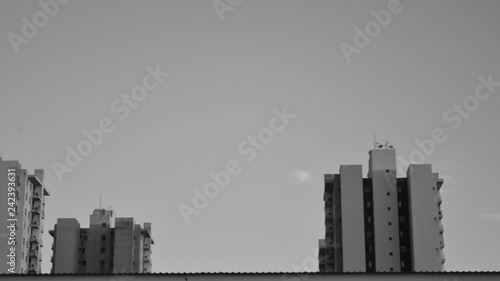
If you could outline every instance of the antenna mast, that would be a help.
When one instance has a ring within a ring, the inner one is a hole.
[[[102,209],[102,192],[100,195],[100,204],[99,209]]]

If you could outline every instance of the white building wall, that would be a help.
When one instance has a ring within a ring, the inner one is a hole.
[[[340,176],[342,219],[342,242],[343,272],[366,272],[365,249],[365,239],[363,201],[363,178],[361,165],[342,165],[340,168]]]
[[[388,272],[393,271],[398,272],[401,270],[400,263],[399,235],[397,187],[396,168],[396,158],[394,149],[375,149],[370,151],[369,175],[372,179],[373,193],[374,232],[375,238],[375,261],[376,271]]]
[[[441,271],[441,236],[439,230],[440,221],[439,216],[439,210],[436,199],[439,194],[437,184],[437,174],[432,173],[430,164],[421,164],[419,165],[410,165],[407,173],[409,193],[410,213],[410,220],[411,218],[410,228],[412,235],[413,266],[414,271]]]

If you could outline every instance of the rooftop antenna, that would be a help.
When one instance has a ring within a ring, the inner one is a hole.
[[[381,147],[380,143],[376,142],[376,136],[374,132],[374,149],[378,148],[382,148]]]
[[[102,192],[100,195],[100,204],[99,209],[102,209]]]

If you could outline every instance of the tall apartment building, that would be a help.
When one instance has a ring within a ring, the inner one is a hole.
[[[113,210],[97,209],[90,216],[90,228],[81,228],[79,222],[73,218],[59,218],[53,230],[48,231],[55,238],[52,246],[53,254],[51,258],[52,266],[51,273],[151,273],[152,265],[151,257],[152,251],[151,245],[155,243],[151,236],[151,223],[144,223],[143,227],[135,222],[133,218],[115,218]]]
[[[41,273],[41,263],[42,259],[41,248],[43,246],[42,233],[44,232],[43,223],[45,216],[45,197],[49,196],[49,192],[43,183],[44,177],[44,169],[36,169],[34,174],[30,174],[27,170],[22,168],[21,164],[17,161],[4,161],[0,158],[0,234],[0,273],[34,274]]]
[[[442,214],[440,206],[442,201],[439,191],[443,183],[437,173],[433,173],[430,164],[415,164],[408,167],[406,178],[397,178],[395,150],[386,148],[370,150],[369,168],[367,178],[362,178],[362,165],[341,165],[339,174],[326,174],[324,195],[325,209],[325,239],[319,240],[319,272],[402,272],[444,271],[444,254],[443,227],[441,223]]]

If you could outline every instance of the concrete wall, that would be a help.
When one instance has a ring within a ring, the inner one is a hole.
[[[410,214],[411,221],[410,226],[412,237],[413,267],[415,271],[441,271],[441,253],[440,248],[441,236],[439,233],[439,228],[438,207],[436,202],[436,198],[438,194],[437,187],[437,176],[431,172],[431,164],[422,164],[418,165],[410,165],[407,174],[409,192]]]
[[[117,272],[133,272],[133,262],[135,257],[134,252],[134,227],[135,223],[133,218],[116,218],[115,223],[115,227],[114,234],[115,232],[114,247],[113,266],[113,270]]]
[[[362,272],[366,271],[365,252],[365,232],[364,225],[363,178],[361,165],[342,165],[340,168],[341,205],[342,213],[342,242],[343,272]]]
[[[373,195],[373,200],[375,247],[376,271],[383,272],[400,271],[399,229],[398,222],[398,205],[397,198],[396,161],[395,150],[391,149],[376,149],[370,151],[369,167],[372,168],[368,175],[372,177]]]
[[[10,232],[10,230],[6,227],[12,223],[6,220],[11,219],[8,214],[8,209],[9,207],[7,197],[8,199],[8,169],[15,169],[16,177],[16,186],[18,185],[17,182],[20,182],[21,167],[18,161],[0,161],[0,198],[3,198],[0,202],[0,234],[2,235],[0,238],[2,243],[0,243],[0,273],[8,273],[8,269],[11,267],[7,265],[9,259],[6,254],[10,254],[10,248],[13,246],[8,244]],[[20,252],[15,254],[16,262],[15,260],[16,265],[15,272],[18,273],[20,272],[21,260]],[[21,234],[21,231],[18,230],[15,232],[18,239]],[[19,242],[15,249],[19,248]],[[24,195],[19,194],[19,198]]]
[[[339,174],[335,174],[333,179],[334,183],[333,190],[333,199],[334,221],[333,223],[334,227],[334,242],[333,249],[335,262],[334,267],[334,272],[343,272],[343,258],[342,254],[343,250],[342,248],[343,242],[343,238],[342,211],[341,191],[340,176]]]
[[[86,252],[86,273],[107,273],[111,272],[112,262],[112,251],[111,228],[107,227],[104,227],[100,224],[89,225]],[[104,235],[107,238],[103,242],[100,237]],[[104,248],[104,253],[101,252],[101,248]],[[101,265],[101,261],[104,261],[104,266]]]
[[[54,273],[74,273],[78,271],[78,259],[79,255],[78,250],[80,230],[80,225],[76,219],[72,218],[59,218],[57,222],[55,230],[54,254]]]

